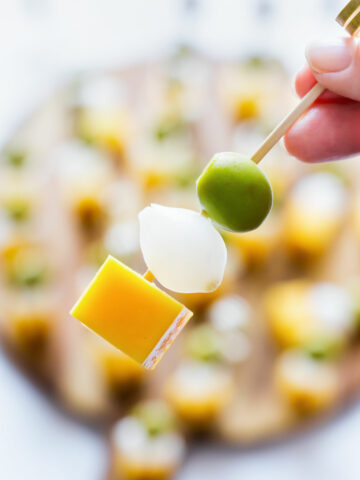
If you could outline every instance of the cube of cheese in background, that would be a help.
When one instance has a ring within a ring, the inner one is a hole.
[[[89,328],[148,369],[154,368],[157,363],[192,315],[190,311],[177,301],[114,258],[109,256],[85,292],[72,309],[71,314]]]

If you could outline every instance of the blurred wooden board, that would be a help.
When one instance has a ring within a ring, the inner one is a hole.
[[[357,239],[350,228],[345,228],[333,248],[314,268],[303,270],[290,267],[282,246],[278,247],[271,261],[260,271],[240,275],[235,290],[250,302],[254,312],[254,320],[249,334],[253,349],[250,358],[233,373],[237,379],[238,391],[234,404],[224,414],[220,421],[215,438],[228,444],[245,445],[261,443],[301,428],[303,422],[279,398],[274,388],[272,376],[273,366],[278,350],[268,331],[264,318],[263,307],[259,299],[263,291],[274,282],[298,277],[304,275],[313,280],[343,281],[359,274],[360,252]],[[27,121],[14,137],[36,138],[39,150],[41,176],[45,179],[46,189],[45,193],[46,201],[41,204],[41,224],[46,236],[49,254],[56,259],[56,289],[59,299],[57,312],[59,317],[54,332],[53,346],[49,361],[52,366],[51,374],[45,378],[54,392],[59,391],[59,382],[63,369],[72,367],[65,363],[76,346],[76,339],[82,329],[68,313],[76,298],[75,276],[80,265],[84,243],[63,205],[51,156],[53,146],[70,137],[73,117],[68,103],[71,86],[65,88]],[[234,127],[219,94],[219,80],[227,65],[212,62],[207,59],[198,59],[203,70],[205,80],[202,86],[202,94],[205,106],[193,129],[193,141],[201,165],[205,165],[213,152],[232,149],[234,142]],[[126,85],[129,107],[133,115],[142,118],[146,117],[148,108],[155,97],[154,88],[162,84],[167,64],[138,66],[114,74]],[[360,347],[355,342],[340,361],[341,392],[337,407],[347,404],[357,395],[360,387]],[[148,374],[144,385],[145,395],[157,396],[161,393],[165,379],[178,363],[181,354],[183,339],[182,335],[166,355],[166,361],[162,361],[156,370]],[[100,405],[89,418],[101,424],[116,418],[124,410],[99,399]],[[297,165],[290,157],[295,169],[302,171],[311,171],[310,167]],[[157,194],[148,194],[145,204],[158,199]],[[345,168],[359,171],[355,161]],[[44,123],[48,126],[46,138],[42,132]],[[146,270],[141,260],[137,265],[139,270]],[[115,171],[122,176],[122,166]]]

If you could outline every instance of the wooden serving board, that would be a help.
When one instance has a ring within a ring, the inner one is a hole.
[[[74,367],[74,357],[79,347],[79,338],[84,335],[83,328],[68,313],[79,292],[76,285],[76,274],[84,259],[84,251],[89,240],[80,235],[76,224],[64,205],[53,153],[55,146],[74,136],[74,111],[70,100],[75,85],[68,85],[59,91],[25,122],[9,141],[4,150],[23,144],[31,148],[36,158],[35,177],[42,184],[38,192],[38,209],[35,222],[28,230],[44,239],[44,247],[53,265],[54,272],[51,289],[54,294],[54,321],[48,353],[38,369],[17,354],[9,336],[6,316],[2,315],[1,330],[2,342],[14,358],[22,364],[27,373],[35,374],[45,382],[57,402],[70,410],[74,410],[64,399],[63,380]],[[242,365],[232,368],[236,380],[237,390],[234,400],[218,419],[212,438],[227,444],[242,445],[258,444],[291,432],[306,425],[317,423],[321,418],[304,419],[293,412],[275,390],[272,373],[279,350],[267,327],[261,300],[266,287],[278,281],[302,277],[314,280],[341,282],[359,274],[360,258],[359,240],[354,232],[350,219],[346,219],[345,227],[330,251],[311,268],[301,269],[290,263],[284,251],[284,246],[280,241],[266,264],[257,271],[245,271],[237,267],[236,280],[230,289],[247,299],[253,310],[252,324],[248,333],[252,346],[252,354]],[[199,171],[205,165],[214,152],[234,149],[236,127],[221,98],[221,83],[224,77],[234,66],[196,57],[194,61],[200,80],[196,83],[198,99],[202,106],[191,127],[191,141],[197,157],[196,166]],[[170,63],[165,61],[155,64],[138,66],[107,74],[118,79],[126,86],[128,108],[138,124],[144,125],[154,116],[165,85]],[[339,398],[335,406],[337,410],[357,397],[360,386],[360,345],[354,340],[338,362],[341,381]],[[181,335],[155,371],[147,374],[139,396],[160,396],[165,381],[183,356],[183,336]],[[125,411],[131,401],[114,404],[100,395],[95,395],[88,410],[74,409],[76,415],[101,425],[108,423]],[[290,105],[289,81],[284,71],[275,69],[275,78],[283,82],[283,100],[275,116],[280,116]],[[318,169],[302,165],[287,156],[283,150],[278,149],[279,162],[291,165],[294,180],[304,173]],[[171,202],[171,195],[167,196],[167,189],[149,189],[144,196],[144,205],[167,198]],[[114,179],[130,176],[126,161],[116,158],[113,170]],[[346,175],[353,171],[352,178],[360,179],[358,161],[349,161],[341,167]],[[140,271],[146,270],[139,254],[132,265]],[[246,124],[252,131],[260,130],[255,121]],[[359,187],[354,180],[349,190],[352,195]],[[201,321],[201,312],[196,312],[192,324]],[[8,290],[3,281],[2,291],[5,301]],[[89,374],[86,364],[81,366],[85,375]],[[195,200],[194,188],[190,193]],[[333,414],[334,409],[323,417]]]

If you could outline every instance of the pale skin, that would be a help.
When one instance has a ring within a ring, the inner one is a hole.
[[[297,75],[295,81],[295,88],[298,95],[302,97],[318,82],[328,89],[314,104],[293,126],[285,136],[285,145],[290,154],[306,162],[313,163],[339,159],[349,157],[360,153],[360,40],[356,38],[340,38],[310,45],[306,53],[308,64]]]

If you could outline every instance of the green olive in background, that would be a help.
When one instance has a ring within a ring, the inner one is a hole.
[[[175,425],[175,419],[171,410],[166,403],[160,400],[149,400],[147,401],[141,402],[134,407],[133,411],[133,415],[141,422],[148,432],[148,434],[153,436],[173,430]]]
[[[188,355],[192,358],[196,360],[208,362],[212,362],[220,360],[222,356],[221,348],[222,344],[221,339],[217,332],[209,326],[204,324],[193,328],[188,332],[186,342],[186,350]]]
[[[24,198],[13,198],[8,200],[4,206],[9,217],[16,222],[20,222],[26,220],[30,216],[31,206],[28,201]]]
[[[25,151],[21,150],[12,150],[5,153],[5,159],[9,166],[16,168],[20,168],[24,166],[26,162],[27,158],[27,154]]]
[[[273,198],[271,186],[263,171],[251,160],[239,154],[230,152],[217,153],[209,163],[197,181],[197,193],[203,209],[208,216],[221,227],[236,232],[246,232],[257,228],[264,220],[271,209]]]
[[[48,279],[48,267],[45,257],[39,252],[30,252],[24,251],[17,254],[12,264],[8,273],[10,283],[21,288],[28,288],[37,287],[44,284]]]

